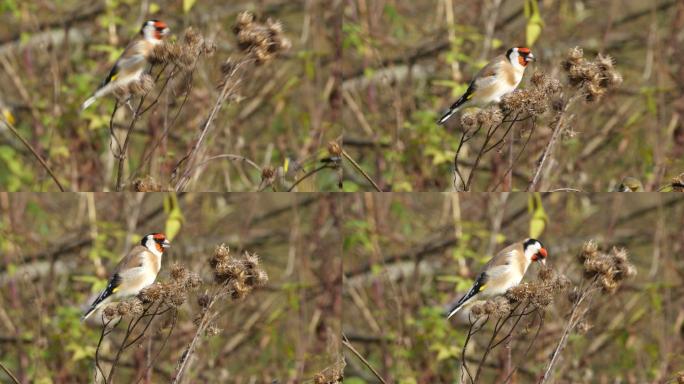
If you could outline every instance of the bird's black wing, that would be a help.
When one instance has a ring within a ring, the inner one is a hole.
[[[470,299],[477,294],[483,290],[486,284],[488,277],[485,272],[481,272],[478,276],[474,284],[468,292],[455,303],[449,306],[447,310],[447,313],[449,316],[466,303]]]
[[[472,96],[476,89],[475,83],[473,80],[469,85],[465,93],[450,106],[450,107],[442,116],[438,121],[438,124],[444,124],[458,109],[461,106],[469,100]]]
[[[100,303],[113,294],[119,286],[121,282],[121,278],[119,274],[115,273],[109,281],[108,285],[94,301],[90,308],[95,308]]]

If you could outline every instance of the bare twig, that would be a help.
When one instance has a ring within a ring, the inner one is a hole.
[[[565,105],[558,118],[551,138],[544,151],[541,159],[537,167],[533,177],[526,191],[533,191],[536,189],[541,177],[542,172],[546,162],[552,153],[566,126],[566,114],[568,110],[581,95],[581,93],[576,93]]]
[[[61,192],[65,192],[63,187],[55,175],[47,164],[42,158],[28,142],[20,135],[16,129],[4,116],[5,115],[0,114],[2,116],[2,120],[5,124],[10,130],[26,147],[34,156],[48,173],[60,190]]]
[[[10,378],[16,384],[20,384],[19,380],[11,373],[11,371],[0,362],[0,367]]]
[[[357,171],[362,174],[362,175],[368,182],[372,184],[376,191],[380,192],[384,192],[382,190],[377,184],[360,166],[344,149],[342,152],[343,157],[348,160]]]
[[[365,366],[368,367],[378,380],[384,384],[388,384],[384,379],[372,366],[351,344],[348,340],[344,334],[343,336],[342,344],[350,350],[356,357],[360,359]]]

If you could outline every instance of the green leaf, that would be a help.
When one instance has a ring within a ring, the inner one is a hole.
[[[178,203],[177,195],[174,192],[165,196],[163,204],[164,208],[164,212],[167,214],[167,218],[165,226],[165,234],[169,241],[172,241],[179,232],[182,226],[184,219],[182,212]]]
[[[538,7],[537,0],[526,0],[524,6],[524,10],[525,16],[527,20],[526,31],[526,43],[528,47],[532,47],[537,40],[541,34],[543,25],[544,24]]]
[[[195,4],[196,0],[183,0],[182,8],[184,13],[188,13],[193,6]]]
[[[538,238],[544,231],[548,218],[543,207],[540,193],[535,193],[530,195],[528,201],[528,210],[531,215],[529,233],[530,238]]]

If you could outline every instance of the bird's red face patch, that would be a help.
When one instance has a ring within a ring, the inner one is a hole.
[[[519,47],[518,50],[519,53],[524,54],[528,54],[532,51],[528,48],[524,47]]]
[[[164,241],[166,238],[164,234],[160,233],[155,233],[154,235],[153,233],[153,238],[158,241]]]
[[[157,21],[155,22],[154,23],[154,27],[159,30],[163,30],[163,29],[167,28],[167,24],[162,21]]]

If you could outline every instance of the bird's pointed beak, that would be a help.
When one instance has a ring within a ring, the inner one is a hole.
[[[164,36],[168,35],[170,33],[170,29],[167,27],[165,28],[161,31],[161,35]]]
[[[169,241],[165,239],[162,243],[163,244],[161,244],[164,249],[165,247],[165,249],[170,247],[170,243]]]
[[[531,53],[530,53],[525,57],[525,61],[527,62],[536,61],[536,57]]]
[[[546,266],[546,259],[540,259],[539,262],[540,262],[542,266]]]

